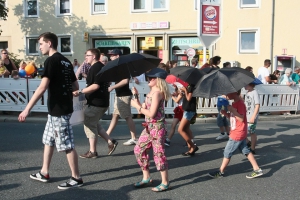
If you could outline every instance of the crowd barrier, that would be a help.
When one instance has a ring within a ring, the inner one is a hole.
[[[0,111],[22,111],[25,107],[39,85],[41,80],[42,79],[24,79],[0,78]],[[257,85],[256,88],[260,97],[260,112],[296,111],[299,110],[299,86],[292,87],[284,85]],[[198,98],[197,103],[197,114],[213,114],[217,113],[216,102],[217,104],[217,98],[205,99],[207,98]],[[135,86],[139,92],[139,97],[141,102],[145,101],[146,94],[150,91],[146,81],[139,84],[130,83],[130,87]],[[32,112],[47,112],[47,101],[48,95],[46,91],[41,98],[32,109]],[[165,110],[166,114],[172,114],[176,104],[170,99],[165,104]],[[106,114],[109,114],[113,112],[113,107],[115,95],[115,91],[110,92],[110,107]],[[86,84],[84,80],[78,81],[80,89],[85,88]],[[137,110],[133,107],[131,110],[133,114],[137,114]],[[246,91],[242,89],[242,95],[245,95]]]

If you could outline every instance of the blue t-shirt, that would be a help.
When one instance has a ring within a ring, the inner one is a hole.
[[[229,101],[225,98],[222,96],[218,96],[217,101],[217,107],[228,106],[229,105]]]

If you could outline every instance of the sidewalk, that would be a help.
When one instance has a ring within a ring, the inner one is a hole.
[[[285,115],[281,115],[278,113],[271,113],[271,115],[265,115],[267,116],[260,115],[259,117],[259,121],[279,121],[293,119],[300,119],[300,114],[294,115],[296,114],[288,115],[290,116]],[[47,120],[47,113],[32,112],[28,118],[27,116],[26,122],[37,123],[45,123]],[[3,112],[0,112],[0,123],[3,122],[18,122],[18,116],[20,112],[8,112],[8,114],[3,114]],[[197,118],[196,122],[205,123],[216,123],[216,118],[212,117],[208,117],[206,118]],[[109,124],[111,120],[111,116],[107,115],[105,116],[104,116],[102,120],[104,124]],[[141,118],[139,119],[133,119],[134,121],[139,123],[145,120]],[[166,121],[170,123],[172,122],[172,118],[167,118]],[[118,120],[122,123],[126,123],[125,119],[120,119]]]

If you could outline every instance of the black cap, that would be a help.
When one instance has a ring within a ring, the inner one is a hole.
[[[117,49],[112,49],[114,50],[111,50],[107,53],[110,55],[122,55],[122,54],[121,50]]]
[[[168,74],[165,70],[159,68],[155,68],[153,69],[147,73],[146,74],[147,77],[155,77],[163,79],[167,79],[166,78]]]

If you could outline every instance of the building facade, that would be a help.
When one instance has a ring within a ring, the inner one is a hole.
[[[203,62],[203,46],[197,36],[197,0],[169,0],[49,0],[45,1],[37,0],[6,0],[6,6],[10,9],[7,21],[0,21],[2,32],[0,39],[0,48],[7,48],[11,52],[18,54],[21,59],[33,60],[42,65],[46,57],[39,54],[37,39],[39,34],[48,31],[54,32],[59,38],[59,51],[71,60],[76,59],[83,62],[85,51],[90,48],[99,48],[101,52],[106,54],[114,48],[119,48],[125,55],[134,52],[147,53],[162,58],[163,62],[170,60],[177,60],[180,65],[192,58],[194,54],[200,61],[201,66]],[[293,16],[297,19],[300,2],[291,0],[287,2],[282,1],[268,0],[230,0],[222,2],[221,32],[222,36],[215,44],[206,49],[207,58],[216,55],[220,55],[223,62],[231,61],[241,67],[252,66],[255,73],[265,59],[284,54],[297,56],[298,51],[295,40],[298,28],[287,23],[287,16]],[[187,55],[188,51],[193,53]],[[300,64],[296,60],[296,65]]]

